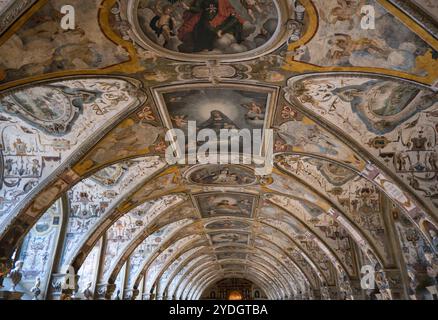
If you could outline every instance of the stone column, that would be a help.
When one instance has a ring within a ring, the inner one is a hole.
[[[141,291],[137,289],[125,288],[123,291],[123,299],[126,300],[136,300],[136,299],[140,292]]]
[[[354,280],[350,280],[350,285],[351,287],[354,300],[365,300],[366,298],[366,294],[364,290],[362,289],[361,284],[361,280],[359,279],[352,279]]]
[[[95,300],[111,300],[111,298],[113,295],[116,288],[116,284],[101,283],[96,286]]]
[[[338,287],[334,285],[335,286],[328,286],[328,289],[331,301],[332,300],[339,300],[340,298],[339,292],[339,288]]]
[[[388,292],[390,295],[392,300],[402,300],[406,299],[405,294],[405,290],[400,270],[396,269],[384,269],[383,272],[385,273],[388,285]]]
[[[384,224],[386,241],[391,256],[393,261],[393,264],[386,267],[384,271],[389,282],[390,287],[392,286],[393,295],[392,299],[398,300],[403,299],[408,299],[410,279],[409,278],[401,248],[399,236],[396,230],[394,218],[394,213],[396,212],[391,202],[386,198],[382,203],[382,220]]]
[[[79,275],[75,275],[67,273],[55,273],[57,274],[52,274],[49,286],[48,294],[47,299],[50,300],[72,300],[77,299],[76,295],[79,289],[78,283]]]

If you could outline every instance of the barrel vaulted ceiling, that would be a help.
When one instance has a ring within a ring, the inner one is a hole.
[[[227,278],[244,278],[256,284],[270,299],[351,299],[366,295],[360,284],[362,266],[372,265],[376,272],[377,294],[381,299],[430,298],[429,284],[420,287],[418,283],[432,281],[438,270],[438,113],[437,100],[438,58],[437,3],[424,0],[261,0],[250,6],[251,1],[212,1],[239,22],[222,34],[196,33],[198,20],[187,22],[188,7],[204,1],[130,0],[45,0],[13,1],[0,1],[0,257],[4,267],[19,258],[24,261],[23,289],[30,289],[37,275],[41,277],[44,298],[66,297],[59,285],[68,265],[78,274],[79,291],[90,286],[95,298],[156,298],[199,299],[212,284]],[[274,129],[274,172],[258,177],[253,164],[168,164],[165,158],[167,129],[176,128],[187,130],[188,121],[194,120],[203,128],[216,129],[226,123],[234,128]],[[75,29],[63,30],[61,8],[69,3],[75,10]],[[360,28],[365,4],[375,9],[375,29]],[[171,22],[159,24],[167,14]]]

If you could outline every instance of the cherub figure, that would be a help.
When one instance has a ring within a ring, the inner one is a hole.
[[[330,47],[327,56],[332,59],[338,60],[344,57],[349,57],[355,52],[365,52],[378,58],[387,58],[388,52],[386,49],[382,48],[381,44],[374,40],[366,38],[361,38],[357,40],[353,39],[350,35],[344,34],[336,34],[329,38],[327,42]]]
[[[262,107],[261,107],[255,102],[251,102],[247,104],[242,104],[242,107],[246,108],[248,111],[247,115],[246,115],[248,119],[253,120],[263,120],[264,118]]]
[[[172,36],[175,36],[174,30],[176,23],[175,18],[172,16],[173,12],[173,5],[166,5],[160,9],[157,3],[155,8],[156,16],[152,19],[150,23],[150,27],[154,30],[158,38],[162,35],[165,40],[163,46],[166,47],[170,40]]]
[[[181,128],[182,128],[187,125],[188,122],[187,117],[186,115],[176,115],[172,117],[171,120],[175,122],[176,127]]]
[[[257,12],[262,15],[263,11],[258,1],[259,0],[241,0],[241,2],[244,7],[247,11],[248,14],[255,23],[256,19],[255,12]]]
[[[329,23],[334,24],[339,21],[340,22],[347,21],[349,24],[349,30],[353,29],[354,25],[354,16],[360,12],[360,8],[365,4],[365,0],[337,0],[338,6],[331,10],[330,15]]]

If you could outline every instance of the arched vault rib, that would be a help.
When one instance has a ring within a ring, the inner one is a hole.
[[[160,265],[166,264],[180,251],[188,244],[193,244],[191,245],[196,246],[195,241],[199,243],[206,244],[208,245],[208,242],[204,235],[185,233],[187,234],[179,235],[174,239],[170,239],[170,244],[164,244],[160,250],[157,254],[146,261],[146,265],[144,269],[144,273],[146,277],[147,281],[144,286],[145,290],[147,291],[151,288],[156,288],[155,292],[159,292],[159,287],[160,283],[157,281],[161,267]],[[173,255],[169,255],[169,251],[178,251]]]
[[[297,175],[279,168],[277,163],[277,169],[283,174],[289,177],[293,180],[302,185],[310,192],[308,193],[317,197],[316,203],[302,197],[295,195],[287,190],[283,191],[277,187],[272,188],[273,193],[282,194],[307,203],[318,206],[324,213],[333,218],[335,214],[337,215],[341,215],[343,219],[339,221],[337,221],[343,228],[360,247],[366,255],[368,250],[374,254],[373,259],[377,259],[383,266],[384,259],[382,257],[380,252],[376,248],[373,242],[357,223],[351,219],[352,214],[345,211],[348,209],[341,208],[333,201],[329,194],[325,193],[320,189],[317,189],[308,182],[307,182],[301,177]],[[348,167],[343,164],[330,160],[330,162],[336,163],[342,167]],[[269,185],[267,189],[271,189]],[[354,229],[354,232],[350,231]]]
[[[199,222],[184,217],[176,221],[181,223],[180,225],[171,230],[164,240],[143,263],[146,264],[153,263],[156,258],[163,252],[170,247],[177,241],[190,236],[199,234]],[[137,246],[141,244],[149,235],[160,229],[160,227],[154,228],[151,232],[147,231],[142,233],[133,241],[132,241],[120,255],[113,267],[109,272],[109,276],[108,279],[102,279],[105,282],[113,283],[115,280],[120,270],[128,259]],[[161,227],[167,226],[167,223],[162,226]],[[143,270],[142,266],[139,270]]]
[[[197,249],[197,251],[191,254],[187,259],[191,257],[195,258],[206,254],[207,253],[213,253],[208,243],[199,243],[194,245],[193,243],[187,243],[187,244],[172,256],[171,256],[169,260],[165,262],[159,270],[159,272],[155,275],[155,279],[152,284],[152,287],[159,287],[159,293],[166,292],[166,290],[161,288],[161,279],[163,275],[171,266],[173,264],[177,263],[179,258],[180,257],[189,251],[193,249]],[[144,274],[148,275],[148,268],[150,267],[145,265],[145,269]],[[180,263],[180,265],[183,266],[184,262]]]
[[[304,222],[294,214],[286,209],[282,206],[277,206],[284,211],[284,210],[293,216],[293,218],[300,222],[305,229],[305,234],[312,235],[308,237],[318,245],[324,253],[329,259],[332,263],[335,270],[338,270],[337,266],[343,269],[346,273],[351,275],[351,273],[348,273],[344,263],[340,259],[338,255],[334,253],[332,247],[330,246],[322,239]],[[273,225],[266,220],[263,224],[268,226],[277,230],[283,234],[292,242],[291,236],[285,232],[285,230],[273,227]]]
[[[351,149],[355,150],[365,158],[371,164],[361,172],[358,173],[367,178],[377,186],[394,201],[401,210],[408,216],[421,232],[425,233],[418,225],[418,220],[426,218],[430,220],[437,228],[438,223],[436,215],[434,214],[435,210],[425,203],[417,193],[404,182],[394,170],[377,158],[376,152],[371,147],[371,142],[368,148],[364,143],[360,141],[360,136],[353,137],[340,127],[330,118],[333,115],[327,111],[323,117],[318,114],[318,110],[308,103],[305,106],[290,89],[286,87],[286,100],[293,104],[295,109],[298,110],[327,130],[335,135],[341,140],[349,144]],[[329,72],[325,73],[318,73],[295,76],[289,79],[290,82],[301,78],[324,77],[330,76],[337,77],[341,76],[348,77],[367,77],[371,79],[382,78],[387,80],[398,81],[413,85],[419,85],[401,78],[377,75],[363,72],[349,73],[342,72],[332,73]],[[399,124],[399,129],[402,124],[409,126],[407,119]],[[396,193],[388,187],[390,182],[397,191]],[[368,135],[370,132],[367,130],[361,133],[362,137]],[[352,115],[352,121],[356,119],[357,115]],[[351,109],[350,105],[342,107]],[[412,127],[417,128],[417,124]],[[429,241],[431,239],[426,235]]]
[[[173,282],[175,278],[182,270],[186,268],[190,269],[190,264],[194,264],[203,259],[209,257],[209,258],[216,257],[212,251],[210,246],[202,246],[194,248],[198,249],[193,253],[191,253],[180,262],[176,258],[173,262],[173,264],[177,263],[178,267],[174,270],[168,279],[164,287],[163,292],[168,292],[169,287]],[[181,257],[190,251],[190,249],[181,254]],[[138,277],[139,280],[142,277]]]
[[[177,279],[176,285],[173,287],[172,296],[180,297],[181,293],[181,287],[187,280],[188,275],[192,273],[194,268],[199,266],[202,267],[201,272],[203,272],[206,270],[207,266],[213,266],[215,270],[220,270],[220,268],[218,264],[217,265],[216,257],[212,255],[206,255],[202,258],[193,260],[193,264],[197,263],[196,264],[196,266],[189,267],[188,270],[184,270],[183,274],[178,278],[174,278]]]
[[[267,280],[264,281],[269,284],[276,292],[278,297],[282,297],[288,293],[287,289],[283,285],[279,285],[275,278],[275,275],[272,275],[261,269],[257,266],[251,266],[251,270],[249,270],[253,272],[248,272],[248,270],[245,270],[246,273],[250,273],[255,277],[260,277]],[[211,270],[207,269],[205,272],[195,277],[190,279],[185,287],[184,287],[180,296],[182,299],[186,299],[190,297],[190,293],[196,292],[196,288],[200,287],[203,283],[207,281],[209,277],[215,274],[215,270]],[[223,273],[232,272],[240,272],[235,270],[222,270]],[[242,266],[248,266],[251,264],[243,264],[242,262]],[[245,271],[240,271],[241,272]]]
[[[298,267],[291,256],[289,255],[287,251],[280,247],[278,247],[283,253],[293,264],[296,268],[302,272],[305,280],[309,282],[310,285],[312,283],[311,282],[308,277],[305,273],[302,268]],[[144,263],[144,267],[141,267],[143,271],[138,273],[137,279],[135,283],[138,284],[140,279],[142,275],[147,274],[147,268],[152,262],[152,261],[155,257],[156,256],[151,256],[148,260],[148,261]],[[275,257],[269,253],[261,248],[250,248],[250,250],[253,249],[262,251],[270,256]],[[275,243],[268,239],[265,240],[271,242],[272,242],[273,245],[277,245]],[[318,277],[318,274],[322,274],[321,273],[319,269],[317,275]],[[283,265],[283,262],[282,262],[278,260],[279,263]],[[291,271],[290,269],[286,267],[287,270]],[[245,245],[243,248],[247,248]],[[277,257],[274,258],[277,260]],[[223,245],[226,246],[226,244]]]
[[[140,279],[144,276],[145,269],[151,265],[158,256],[177,241],[183,238],[193,235],[202,235],[199,231],[200,224],[199,221],[185,218],[181,220],[176,220],[184,223],[170,232],[170,233],[165,239],[141,264],[135,277],[134,287],[139,285]],[[107,281],[113,283],[122,267],[137,247],[159,228],[154,228],[151,233],[148,231],[141,234],[136,240],[131,242],[126,248],[111,271]],[[163,227],[170,225],[165,223]]]
[[[224,274],[220,275],[220,274],[212,276],[205,281],[205,285],[200,286],[194,291],[192,296],[189,300],[199,300],[203,294],[205,290],[206,290],[213,284],[222,280],[229,278],[236,279],[243,279],[251,281],[257,286],[262,289],[268,298],[269,299],[279,299],[279,297],[276,298],[273,294],[271,288],[267,287],[267,285],[264,281],[259,278],[258,279],[254,276],[249,274],[241,273],[234,273]]]
[[[250,252],[253,250],[260,251],[267,255],[271,257],[275,260],[287,270],[288,270],[292,276],[292,270],[291,270],[280,260],[267,251],[266,251],[261,248],[256,247],[252,247],[246,248],[247,247],[243,247],[241,248]],[[311,283],[308,277],[303,272],[301,268],[297,267],[297,266],[293,260],[291,260],[291,261],[297,270],[301,271],[304,278]],[[173,263],[172,258],[168,263],[163,266],[162,270],[159,275],[158,278],[160,278],[160,275],[165,272],[169,264]],[[142,273],[140,273],[139,274],[135,283],[139,283]],[[177,254],[173,259],[174,261],[178,258],[180,254]],[[143,274],[147,274],[146,268],[145,270],[144,268]],[[285,250],[284,253],[290,260],[290,258],[287,254]],[[216,252],[218,252],[219,251],[217,247],[216,248]],[[181,264],[181,269],[183,266],[183,264]],[[180,249],[183,251],[186,249]],[[146,264],[145,266],[145,267],[149,264]],[[196,256],[192,257],[195,258]],[[232,251],[235,252],[235,250]],[[183,253],[182,251],[181,254]]]
[[[256,263],[260,263],[260,265],[269,265],[274,272],[275,272],[283,278],[286,282],[287,286],[290,290],[287,290],[293,294],[297,294],[299,290],[298,291],[298,286],[297,281],[295,276],[290,273],[288,269],[283,267],[281,263],[280,262],[280,266],[278,266],[274,263],[269,260],[267,256],[260,255],[258,254],[253,253],[247,256],[247,261],[255,262]],[[284,269],[286,270],[286,274],[284,273]],[[309,282],[307,284],[310,286]]]
[[[288,187],[286,183],[281,183],[281,176],[277,174],[277,183],[274,178],[274,183],[266,187],[266,191],[272,194],[279,194],[308,204],[312,206],[316,206],[320,208],[322,212],[331,217],[338,215],[342,216],[343,220],[337,221],[342,227],[360,247],[367,256],[371,251],[375,257],[369,257],[382,263],[382,259],[372,243],[359,227],[354,223],[344,211],[340,209],[327,197],[321,194],[321,192],[315,189],[302,180],[287,173],[285,173],[287,177],[305,188],[305,190],[299,191],[301,194]],[[320,234],[319,236],[320,240],[328,247],[332,250],[333,254],[339,259],[338,255],[328,243],[326,239],[322,239]],[[315,231],[308,227],[307,222],[302,220],[300,221],[310,232],[315,233]],[[298,219],[292,212],[288,211],[294,218]],[[311,201],[305,195],[317,200]]]
[[[269,283],[265,282],[267,281],[259,275],[252,274],[241,272],[235,272],[229,273],[221,272],[221,273],[210,275],[205,280],[193,293],[191,300],[198,300],[202,294],[204,290],[205,290],[213,283],[220,280],[228,278],[236,278],[247,279],[254,282],[257,285],[264,290],[265,294],[267,295],[269,299],[279,299],[281,298],[278,294],[275,289],[271,287]]]
[[[154,281],[152,285],[152,287],[156,287],[159,283],[160,273],[154,277]],[[277,267],[271,264],[269,263],[271,262],[266,262],[276,269]],[[277,273],[281,275],[279,276],[282,277],[282,272],[278,272],[278,270],[277,269]],[[291,281],[288,281],[285,277],[286,283],[288,283]],[[192,256],[192,260],[193,259],[197,256],[193,255],[195,256]],[[169,262],[164,265],[166,265],[170,263],[172,261],[169,261]],[[163,268],[162,271],[163,273],[165,270],[165,268]],[[156,291],[159,293],[162,291],[158,290]],[[145,273],[147,276],[147,271]]]
[[[66,233],[61,263],[65,265],[72,265],[72,259],[78,254],[78,249],[82,248],[85,244],[89,235],[93,233],[96,229],[105,225],[107,219],[112,220],[111,216],[123,202],[125,197],[161,174],[166,168],[166,163],[157,157],[142,157],[126,161],[117,163],[112,166],[104,168],[89,178],[82,180],[76,184],[67,192],[69,204],[69,215],[66,228]],[[125,171],[119,176],[113,176],[105,181],[105,176],[113,167]],[[80,226],[80,232],[77,231],[78,225]],[[87,223],[83,222],[84,216]],[[107,192],[110,187],[111,192]]]
[[[166,201],[175,202],[170,206],[164,206],[161,211],[156,212],[154,216],[142,230],[137,230],[135,239],[138,239],[141,234],[145,232],[149,235],[159,229],[155,224],[160,222],[160,218],[161,218],[167,215],[176,207],[184,205],[185,195],[178,192],[172,192],[176,189],[173,189],[169,192],[161,192],[142,199],[134,206],[130,207],[125,205],[130,200],[126,200],[107,216],[104,222],[100,225],[96,225],[94,229],[90,232],[86,238],[82,243],[82,246],[78,247],[72,259],[71,264],[75,269],[79,269],[88,254],[92,249],[96,242],[113,226],[115,222],[127,215],[137,210],[142,213],[144,219],[148,220],[148,212],[142,212],[147,209],[150,204],[161,199],[169,199]],[[186,212],[185,218],[191,216]],[[151,230],[146,229],[151,227]]]
[[[205,281],[203,285],[199,286],[195,292],[192,298],[194,300],[199,300],[204,291],[213,283],[220,280],[230,278],[238,278],[247,279],[254,282],[254,284],[258,285],[265,293],[269,299],[278,299],[276,300],[283,298],[279,294],[264,278],[259,275],[249,274],[251,273],[244,273],[235,272],[231,273],[225,273],[211,276]]]
[[[306,262],[310,261],[311,268],[315,273],[321,282],[328,282],[328,279],[324,275],[324,274],[319,267],[317,262],[313,260],[302,246],[289,235],[283,231],[275,227],[265,223],[264,224],[280,232],[287,237],[287,238],[298,250],[304,258],[305,258]],[[266,236],[262,234],[258,234],[257,237],[269,243],[278,249],[292,261],[294,261],[293,257],[289,253],[285,248],[283,248],[277,243]],[[322,276],[324,278],[321,278],[321,274]]]
[[[198,252],[194,253],[189,256],[184,260],[179,263],[179,267],[174,270],[171,276],[167,278],[167,280],[164,284],[162,291],[166,293],[169,286],[176,274],[183,268],[188,264],[191,259],[195,259],[198,256],[203,255],[208,248],[204,248],[204,250],[199,250]],[[293,271],[288,268],[283,262],[266,250],[261,249],[263,248],[253,247],[255,248],[243,248],[239,251],[237,250],[232,252],[252,253],[253,251],[262,253],[281,264],[283,268],[287,270],[293,281],[296,281],[296,276]],[[161,275],[166,272],[170,265],[170,263],[162,268],[162,270],[157,278],[159,279]],[[217,247],[215,252],[220,252]],[[176,259],[172,262],[176,264]],[[305,277],[304,275],[303,273],[303,277]]]
[[[223,271],[217,274],[211,273],[200,282],[193,291],[192,296],[188,298],[191,300],[198,300],[206,289],[208,289],[209,286],[218,281],[229,278],[238,278],[247,279],[252,281],[262,289],[263,289],[269,300],[270,299],[275,299],[279,300],[285,297],[274,287],[272,285],[263,275],[255,273],[243,272],[236,271],[228,272]]]
[[[180,278],[178,281],[176,288],[175,286],[174,294],[175,294],[177,299],[181,298],[185,288],[194,272],[195,271],[186,271]],[[210,267],[217,271],[217,272],[221,270],[220,266],[219,265],[216,260],[212,261],[206,261],[201,264],[200,264],[194,269],[199,268],[201,271],[196,275],[200,276],[205,275],[207,271]]]
[[[273,282],[275,283],[278,288],[282,288],[283,292],[289,292],[289,287],[285,284],[278,280],[278,274],[269,268],[259,263],[253,261],[231,260],[227,260],[219,263],[218,264],[222,266],[225,265],[235,265],[246,266],[250,265],[254,267],[254,269],[263,274]],[[191,275],[188,276],[186,281],[181,290],[183,296],[188,294],[193,287],[200,279],[203,273],[197,273],[195,268],[195,272]]]
[[[94,146],[88,149],[84,157],[83,153],[72,155],[72,158],[80,158],[80,161],[76,160],[75,164],[71,164],[71,168],[58,173],[48,186],[40,186],[37,194],[29,200],[25,206],[19,210],[11,220],[9,226],[1,236],[0,241],[0,258],[8,260],[19,241],[29,230],[49,207],[66,191],[73,185],[82,179],[88,177],[104,167],[120,161],[150,155],[157,155],[162,148],[160,137],[161,130],[153,125],[140,120],[137,115],[130,115],[123,119]],[[118,152],[114,153],[115,148]]]
[[[291,279],[288,279],[276,266],[269,262],[265,260],[263,263],[246,258],[248,260],[228,259],[222,260],[218,262],[221,266],[229,264],[239,264],[245,265],[249,264],[253,265],[257,265],[260,269],[265,271],[267,275],[269,274],[274,276],[273,279],[277,284],[281,283],[286,291],[291,292],[289,293],[294,293],[296,289],[291,284]],[[194,278],[189,285],[192,289],[195,282]],[[284,284],[280,279],[284,279]]]
[[[298,264],[289,254],[286,249],[281,249],[277,244],[276,246],[275,242],[268,239],[263,239],[266,241],[277,247],[292,264],[292,266],[296,268],[296,271],[298,271],[296,276],[300,276],[303,280],[309,284],[309,286],[317,287],[318,284],[311,281],[309,275],[305,272],[303,271],[302,267],[298,265]],[[259,252],[265,255],[275,257],[276,262],[277,261],[284,266],[289,270],[289,268],[288,267],[284,265],[283,261],[279,260],[279,258],[275,256],[267,250],[261,247],[255,246],[252,249],[258,253]],[[316,276],[315,279],[319,278],[319,274],[315,272]],[[295,274],[292,269],[291,271],[290,269],[291,274]],[[321,283],[324,281],[320,279],[319,279]],[[309,269],[312,270],[312,267]],[[257,236],[260,237],[260,235]]]

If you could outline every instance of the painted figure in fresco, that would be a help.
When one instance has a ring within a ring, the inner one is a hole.
[[[337,22],[342,22],[347,21],[349,24],[349,30],[353,29],[354,25],[354,16],[359,12],[361,7],[365,4],[365,0],[337,0],[338,6],[331,10],[330,15],[329,22],[333,24]]]
[[[93,296],[92,289],[91,291],[92,282],[88,282],[86,287],[83,291],[83,295],[86,300],[91,300]]]
[[[221,129],[239,129],[231,119],[230,119],[220,111],[216,110],[212,110],[211,113],[210,118],[201,124],[199,127],[200,130],[205,129],[211,129],[215,131],[217,135],[219,135]]]
[[[3,283],[4,279],[8,274],[10,270],[11,269],[7,267],[9,266],[4,262],[0,262],[0,288],[3,288]]]
[[[241,0],[242,5],[244,6],[252,20],[255,22],[256,20],[255,12],[259,13],[257,14],[262,14],[263,12],[258,0]]]
[[[246,115],[246,118],[250,120],[263,120],[265,116],[263,110],[261,106],[255,102],[251,102],[247,104],[242,104],[242,107],[246,108],[248,111]]]
[[[350,57],[354,53],[364,53],[385,59],[388,56],[389,52],[385,51],[378,42],[367,38],[353,39],[350,35],[344,34],[336,34],[330,38],[327,43],[330,47],[330,48],[327,54],[330,59],[339,60],[345,57]]]
[[[214,49],[214,42],[226,34],[232,34],[238,43],[243,42],[242,29],[245,20],[240,17],[228,0],[195,0],[190,7],[183,2],[181,3],[186,10],[183,17],[184,22],[178,31],[178,38],[184,43],[179,47],[179,51],[188,53],[199,52],[206,50],[210,51]]]
[[[38,298],[41,293],[40,284],[41,286],[41,281],[40,277],[37,277],[35,280],[34,286],[30,290],[33,295],[33,299],[31,300],[38,300]]]
[[[22,267],[23,269],[23,261],[17,261],[15,264],[15,268],[10,271],[9,276],[11,278],[12,284],[12,291],[16,291],[16,287],[20,282],[23,276]]]
[[[174,30],[176,23],[175,19],[172,15],[173,9],[172,5],[166,5],[160,10],[157,5],[157,15],[152,19],[150,23],[150,27],[154,30],[158,38],[162,35],[165,40],[164,47],[166,47],[171,37],[175,35]]]
[[[436,102],[436,94],[432,92],[421,95],[421,91],[418,87],[391,81],[384,81],[372,80],[359,85],[353,85],[335,89],[331,92],[343,101],[351,103],[352,110],[356,113],[365,124],[370,131],[380,134],[391,132],[398,125],[412,117],[417,113],[430,107]]]

